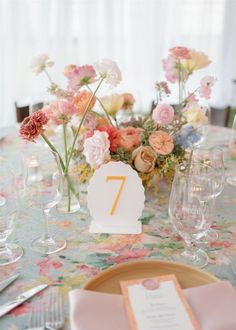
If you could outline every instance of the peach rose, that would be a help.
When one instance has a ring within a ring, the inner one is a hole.
[[[149,138],[149,143],[156,153],[162,155],[167,155],[171,153],[174,147],[174,143],[172,137],[167,133],[163,131],[159,130],[151,134]]]
[[[128,128],[123,128],[119,130],[119,134],[116,141],[118,147],[124,148],[125,150],[129,151],[135,148],[140,144],[141,140],[141,133],[142,129],[141,128],[127,127]]]
[[[72,98],[72,102],[74,106],[75,106],[77,110],[77,114],[80,116],[82,116],[89,102],[92,95],[90,92],[86,91],[81,91]],[[94,106],[96,102],[96,97],[94,97],[90,105],[89,110],[91,110]]]
[[[141,146],[139,147],[133,151],[132,156],[132,160],[134,161],[134,165],[136,169],[140,172],[145,173],[151,172],[154,168],[155,167],[155,163],[157,156],[154,150],[149,146]]]

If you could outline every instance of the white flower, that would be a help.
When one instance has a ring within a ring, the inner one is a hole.
[[[122,78],[121,72],[116,63],[116,62],[113,61],[108,59],[104,59],[100,61],[95,63],[95,65],[94,65],[100,76],[105,78],[105,82],[113,87],[116,87],[120,82]]]
[[[195,127],[206,124],[208,123],[208,119],[206,115],[207,108],[206,107],[202,107],[197,103],[193,103],[189,106],[188,110],[184,113],[184,117],[185,117],[188,123]]]
[[[92,137],[86,139],[83,146],[84,148],[83,153],[86,158],[87,163],[94,169],[98,168],[101,165],[106,162],[110,160],[110,153],[109,149],[110,145],[110,142],[108,138],[108,134],[105,132],[98,131],[96,130],[93,135]]]
[[[46,67],[50,67],[54,65],[54,62],[50,60],[49,56],[46,54],[41,54],[34,58],[32,62],[30,67],[33,72],[37,75],[39,75]]]

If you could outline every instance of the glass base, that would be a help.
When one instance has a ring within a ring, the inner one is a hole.
[[[35,239],[31,242],[31,248],[35,251],[41,254],[49,255],[50,254],[55,253],[65,248],[66,246],[66,242],[64,239],[57,237],[53,236],[46,239],[43,237],[39,237]]]
[[[4,197],[0,196],[0,206],[4,206],[6,202],[6,199]]]
[[[219,236],[218,232],[214,229],[211,228],[207,230],[201,238],[195,241],[195,245],[200,246],[207,246],[212,242],[214,242],[218,240]]]
[[[15,262],[21,258],[23,254],[23,250],[19,245],[12,243],[7,243],[5,246],[4,250],[1,252],[0,253],[0,266],[4,266]]]
[[[229,185],[236,186],[236,176],[232,177],[228,177],[226,180]]]
[[[69,205],[71,206],[69,207],[68,208],[68,204],[67,202],[63,203],[65,202],[59,202],[61,203],[57,204],[56,209],[57,207],[58,212],[66,214],[69,214],[74,213],[80,210],[81,207],[79,203]]]
[[[181,263],[187,264],[193,266],[201,268],[205,267],[208,263],[208,256],[203,250],[199,249],[195,251],[194,250],[194,254],[191,254],[186,251],[185,251],[179,255],[174,257],[174,261]]]

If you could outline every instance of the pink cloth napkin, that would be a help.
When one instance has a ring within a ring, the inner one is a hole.
[[[95,292],[81,289],[77,289],[69,292],[71,330],[130,330],[124,304],[121,295],[108,294]],[[236,292],[229,282],[223,281],[216,283],[193,288],[184,290],[188,301],[199,323],[201,330],[236,330]]]

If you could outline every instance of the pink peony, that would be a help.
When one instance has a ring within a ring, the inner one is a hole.
[[[42,110],[39,110],[28,117],[24,119],[24,120],[21,125],[19,132],[20,136],[24,139],[28,141],[31,141],[36,142],[34,141],[43,131],[43,126],[47,124],[48,120],[47,116],[44,114]]]
[[[63,119],[66,123],[70,118],[71,116],[75,114],[77,110],[76,108],[71,101],[65,100],[55,100],[49,105],[43,108],[42,111],[47,115],[48,119],[52,121],[54,124],[59,125],[63,123]]]
[[[158,104],[154,110],[153,109],[152,117],[153,121],[157,124],[163,125],[167,125],[171,123],[173,121],[174,117],[174,109],[171,105],[167,104]]]
[[[141,140],[141,135],[142,129],[140,128],[131,127],[127,127],[119,130],[119,134],[116,140],[114,141],[116,142],[118,147],[122,148],[128,151],[132,150],[138,146],[140,144]]]
[[[81,91],[73,97],[72,102],[75,107],[77,110],[77,114],[80,116],[82,116],[92,96],[92,95],[90,92],[86,91]],[[94,106],[96,102],[96,97],[94,96],[91,103],[89,107],[89,110],[91,110]]]
[[[206,99],[210,99],[212,87],[214,86],[216,80],[217,79],[211,76],[205,76],[205,77],[201,79],[200,84],[200,96]]]
[[[68,78],[69,80],[68,85],[68,89],[74,92],[77,92],[80,87],[94,82],[96,81],[96,72],[93,66],[89,65],[85,65],[81,66],[75,66],[77,67],[70,66],[66,67],[64,73]]]
[[[174,56],[175,58],[180,60],[183,59],[189,59],[190,57],[190,50],[188,48],[184,47],[174,47],[169,50],[170,54]]]
[[[149,138],[149,143],[156,153],[162,155],[166,155],[170,154],[173,150],[174,146],[174,143],[172,138],[169,134],[165,132],[160,130],[161,131],[157,131],[151,134]]]
[[[110,147],[110,143],[108,138],[108,134],[105,132],[95,131],[92,137],[87,138],[84,143],[84,148],[83,153],[86,158],[87,163],[94,169],[96,169],[104,163],[108,162],[110,159],[110,153],[109,149]]]

